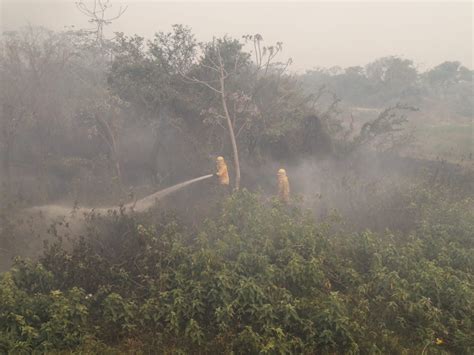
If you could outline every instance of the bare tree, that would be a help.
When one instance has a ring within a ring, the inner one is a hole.
[[[252,35],[244,35],[243,38],[247,44],[250,42],[253,47],[253,52],[255,59],[255,68],[258,75],[259,71],[263,76],[267,75],[272,67],[278,67],[279,75],[283,74],[286,70],[292,63],[292,58],[289,58],[285,63],[275,62],[274,63],[274,59],[282,52],[283,48],[283,42],[278,42],[274,45],[267,46],[263,46],[263,39],[262,35],[258,34]]]
[[[77,114],[79,119],[88,127],[89,133],[89,139],[96,138],[106,146],[110,161],[114,165],[115,174],[121,190],[123,189],[123,182],[120,158],[119,141],[119,136],[122,124],[121,107],[125,104],[117,97],[104,90],[100,90],[96,89],[94,93],[83,105],[88,108],[80,110]]]
[[[253,49],[251,53],[242,51],[243,43],[236,41],[230,41],[226,38],[214,41],[203,48],[204,54],[198,66],[202,70],[199,78],[190,71],[180,73],[186,82],[201,84],[220,96],[220,109],[211,108],[206,112],[207,116],[206,121],[219,125],[228,131],[232,146],[235,174],[235,188],[239,190],[241,177],[239,154],[237,139],[244,131],[248,131],[251,127],[259,122],[265,126],[265,117],[269,112],[269,107],[261,101],[267,101],[262,97],[258,97],[261,90],[265,91],[269,84],[279,86],[281,77],[291,63],[291,59],[283,63],[275,62],[275,58],[282,50],[282,43],[278,42],[273,46],[262,46],[263,38],[260,34],[243,36],[246,43],[251,43]],[[269,82],[264,80],[268,77],[273,77]],[[251,56],[254,56],[254,61],[251,65]]]
[[[127,6],[121,6],[116,14],[112,16],[108,17],[107,13],[113,6],[110,0],[92,0],[92,5],[86,5],[85,0],[81,0],[76,2],[76,6],[80,12],[89,18],[89,22],[95,25],[93,32],[95,34],[97,43],[103,46],[104,32],[104,27],[110,24],[115,20],[121,17],[127,9]]]
[[[232,70],[228,71],[225,66],[221,51],[221,43],[215,40],[212,44],[212,49],[215,53],[216,56],[215,61],[211,56],[207,56],[208,61],[200,63],[200,66],[212,72],[217,75],[217,80],[201,80],[190,74],[182,72],[180,74],[187,82],[200,84],[206,87],[220,96],[221,106],[222,104],[223,116],[226,121],[232,147],[235,173],[235,188],[237,191],[240,187],[241,176],[239,156],[234,124],[229,112],[227,101],[226,81],[229,77],[237,72],[239,65],[239,61],[242,59],[240,53],[237,53],[233,59],[234,63]]]

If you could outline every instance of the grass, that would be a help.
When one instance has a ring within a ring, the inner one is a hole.
[[[443,125],[426,125],[415,127],[416,147],[416,155],[421,157],[434,158],[439,158],[454,162],[458,162],[462,161],[473,164],[474,154],[474,126],[466,124],[464,125],[458,124],[447,124]]]

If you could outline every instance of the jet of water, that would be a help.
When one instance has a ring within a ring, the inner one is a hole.
[[[175,185],[164,189],[152,194],[132,203],[129,203],[123,206],[126,209],[133,209],[134,211],[141,212],[145,211],[154,205],[156,201],[172,193],[182,189],[196,182],[211,178],[213,174],[207,175],[179,183]],[[72,209],[71,207],[56,205],[44,205],[42,206],[38,206],[32,207],[26,210],[27,211],[41,214],[44,217],[50,219],[66,216],[71,214]],[[91,212],[106,213],[112,211],[120,212],[120,207],[113,207],[91,208],[83,207],[75,209],[76,214],[80,215]]]
[[[140,212],[144,211],[148,209],[158,200],[174,192],[182,189],[192,184],[212,177],[214,175],[212,174],[207,175],[176,184],[176,185],[166,188],[133,203],[126,204],[124,207],[127,208],[132,208],[136,211]]]

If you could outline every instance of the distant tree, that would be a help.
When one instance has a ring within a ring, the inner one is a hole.
[[[367,77],[375,87],[376,90],[381,92],[384,97],[400,98],[407,90],[416,83],[418,76],[417,70],[411,60],[399,58],[399,57],[392,56],[390,57],[384,57],[366,65],[365,69]]]
[[[111,24],[115,20],[119,18],[124,14],[127,9],[127,6],[120,6],[116,14],[109,17],[107,13],[113,6],[110,0],[91,0],[91,4],[88,5],[84,0],[80,0],[76,2],[76,6],[79,11],[87,17],[89,18],[89,22],[95,26],[91,32],[94,34],[96,42],[101,46],[104,44],[104,27]]]
[[[436,92],[442,95],[446,93],[451,87],[461,82],[472,82],[472,72],[457,61],[447,61],[442,63],[425,73],[424,72],[423,78],[427,85],[432,88]]]
[[[11,156],[14,147],[19,138],[19,134],[34,130],[33,140],[29,143],[35,147],[30,151],[36,156],[34,160],[40,184],[40,189],[45,189],[46,180],[44,176],[47,160],[50,155],[51,136],[57,133],[61,125],[65,125],[67,121],[65,113],[69,110],[65,98],[67,93],[66,86],[69,70],[75,58],[76,54],[70,43],[70,37],[66,34],[57,34],[42,28],[29,27],[16,32],[4,33],[1,44],[0,67],[2,82],[9,85],[3,85],[0,94],[0,129],[2,136],[0,145],[2,150],[2,165],[5,172],[7,189],[11,190]]]
[[[343,69],[338,67],[328,68],[319,68],[307,72],[301,77],[306,88],[310,90],[317,90],[318,87],[325,86],[344,101],[351,104],[359,106],[377,106],[382,107],[402,100],[409,99],[412,101],[418,84],[418,73],[414,64],[411,60],[399,58],[395,56],[379,58],[363,67],[359,66],[350,67]]]
[[[472,94],[473,90],[473,75],[474,71],[470,70],[457,61],[446,61],[429,70],[421,75],[422,88],[427,98],[432,98],[446,106],[451,108],[454,112],[468,117],[472,116],[474,104],[474,98]]]

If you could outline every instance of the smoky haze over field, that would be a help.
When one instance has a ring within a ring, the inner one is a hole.
[[[260,3],[131,1],[118,17],[119,0],[36,1],[2,0],[0,47],[0,353],[127,354],[474,354],[474,107],[472,57],[472,3],[396,2],[264,2]]]
[[[286,54],[294,59],[292,69],[300,71],[316,67],[347,66],[363,65],[376,58],[391,55],[397,55],[411,59],[421,68],[426,69],[448,60],[458,60],[468,67],[473,67],[472,49],[473,11],[471,2],[437,2],[427,1],[417,2],[359,1],[339,2],[270,2],[168,2],[155,0],[137,1],[115,1],[111,13],[119,9],[119,4],[128,4],[128,10],[122,17],[107,28],[106,32],[109,36],[116,31],[138,34],[150,38],[158,31],[168,31],[174,23],[185,24],[191,27],[199,40],[208,41],[214,36],[228,35],[239,38],[244,34],[261,33],[268,42],[283,41]],[[1,25],[5,31],[27,24],[40,25],[57,30],[73,25],[77,28],[89,28],[87,21],[76,9],[72,0],[2,0]]]
[[[314,2],[291,3],[287,2],[188,2],[85,0],[78,6],[72,1],[1,1],[3,30],[1,138],[3,207],[13,203],[20,209],[38,205],[47,218],[45,225],[77,204],[85,211],[93,207],[116,210],[120,202],[132,207],[134,201],[180,182],[213,172],[215,156],[226,156],[233,188],[261,189],[267,197],[275,194],[275,173],[282,165],[288,168],[293,192],[320,219],[337,209],[359,227],[384,227],[385,215],[378,219],[377,226],[371,225],[374,202],[389,200],[395,193],[405,189],[405,178],[410,180],[437,159],[472,169],[473,140],[472,109],[472,3]],[[175,208],[193,209],[194,204],[208,205],[213,183],[204,180],[200,196],[195,186],[173,198]],[[104,3],[113,5],[106,10],[105,18],[112,18],[124,8],[124,12],[95,32],[98,22],[88,22],[91,10]]]

